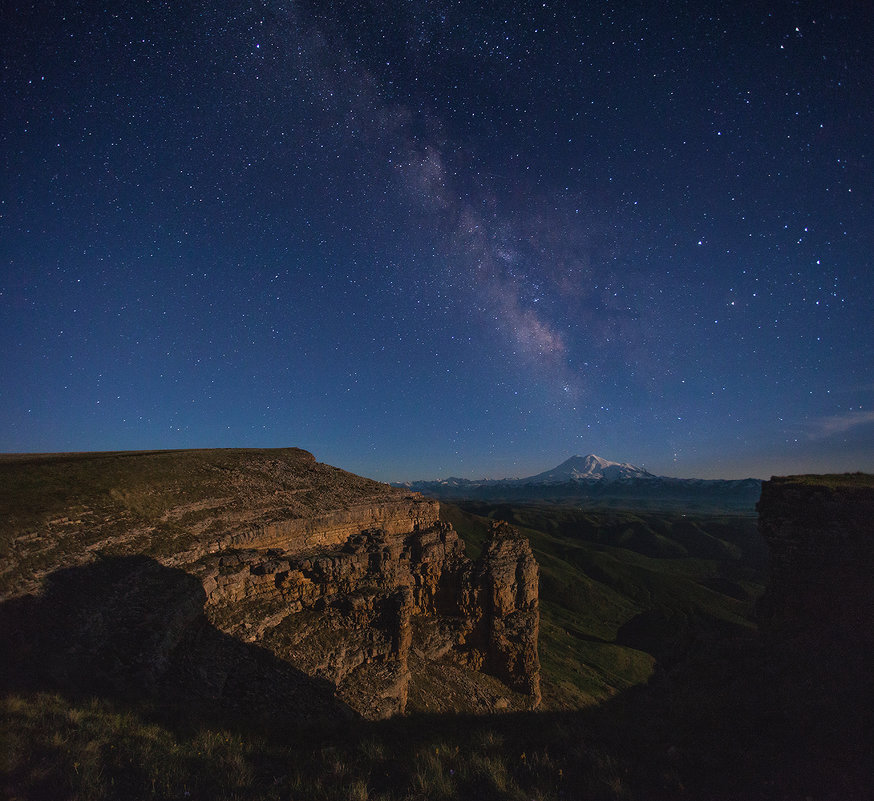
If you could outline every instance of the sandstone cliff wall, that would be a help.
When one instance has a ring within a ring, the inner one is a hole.
[[[479,559],[472,562],[453,527],[440,522],[438,502],[317,463],[311,454],[293,448],[271,451],[205,451],[65,455],[0,462],[1,506],[8,512],[0,524],[8,559],[2,572],[6,601],[0,624],[28,658],[10,665],[10,675],[44,675],[51,685],[75,687],[100,676],[98,684],[174,687],[227,704],[249,703],[276,711],[346,708],[371,719],[405,712],[413,683],[422,710],[438,692],[446,711],[478,712],[532,708],[539,703],[537,567],[527,541],[506,525],[496,525]]]
[[[286,520],[280,520],[229,535],[221,540],[221,547],[235,547],[246,546],[256,548],[280,547],[287,550],[340,545],[350,537],[365,529],[378,528],[390,534],[406,533],[436,524],[439,516],[439,504],[416,493],[397,499],[387,500],[378,498],[321,514]]]
[[[539,703],[537,567],[527,542],[506,525],[496,526],[481,558],[474,563],[464,555],[464,544],[449,525],[436,521],[431,525],[402,532],[363,528],[337,545],[303,549],[230,549],[201,559],[189,570],[200,578],[206,595],[207,616],[216,627],[247,642],[257,643],[308,675],[330,682],[343,701],[365,717],[384,717],[405,711],[411,675],[409,656],[413,648],[421,658],[415,669],[427,672],[433,660],[451,660],[459,671],[487,671],[505,682],[519,697],[511,703],[506,692],[500,694],[507,708],[531,708]]]
[[[540,698],[537,641],[539,630],[538,591],[538,569],[528,542],[507,523],[499,522],[493,525],[490,538],[477,567],[477,583],[480,594],[478,606],[485,641],[483,647],[487,667],[494,671],[516,689],[532,697],[536,706]]]

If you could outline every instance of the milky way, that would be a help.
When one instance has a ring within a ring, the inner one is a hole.
[[[1,450],[38,451],[298,445],[331,463],[384,480],[534,474],[575,453],[596,453],[671,476],[736,477],[798,471],[874,469],[874,102],[874,41],[860,5],[733,4],[406,3],[83,4],[10,8],[4,19],[0,313],[4,329]]]

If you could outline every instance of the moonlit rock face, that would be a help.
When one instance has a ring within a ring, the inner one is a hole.
[[[652,478],[652,474],[642,468],[626,463],[618,463],[601,458],[593,454],[585,456],[573,456],[555,468],[540,474],[532,476],[524,480],[533,483],[556,483],[572,481],[593,480],[613,480],[633,478]]]

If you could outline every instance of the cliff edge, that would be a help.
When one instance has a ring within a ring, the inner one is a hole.
[[[528,542],[507,525],[496,525],[479,559],[470,560],[456,531],[438,519],[439,503],[320,463],[300,449],[275,449],[0,456],[0,540],[4,549],[0,584],[3,599],[0,632],[10,648],[7,674],[26,683],[63,687],[104,681],[127,692],[184,687],[207,701],[281,715],[347,710],[370,719],[416,710],[480,712],[532,708],[539,703],[537,567]]]
[[[763,484],[761,498],[758,504],[759,529],[770,550],[770,578],[766,593],[760,602],[759,617],[763,626],[773,632],[809,632],[821,637],[848,638],[856,642],[874,643],[874,483],[874,476],[862,474],[775,477]]]
[[[874,732],[874,555],[874,476],[859,474],[780,477],[764,483],[759,508],[759,528],[770,549],[770,581],[757,611],[768,654],[766,669],[772,672],[782,714],[792,721],[799,738],[806,729],[810,741],[827,743],[836,764],[854,753]]]

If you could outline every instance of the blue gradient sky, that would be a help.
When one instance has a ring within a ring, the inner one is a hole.
[[[0,233],[0,321],[4,338],[0,392],[0,450],[13,452],[297,445],[332,464],[382,480],[529,475],[588,451],[675,476],[740,477],[811,471],[874,470],[874,43],[864,4],[724,3],[519,3],[401,2],[283,3],[11,4],[2,27],[2,169]]]

